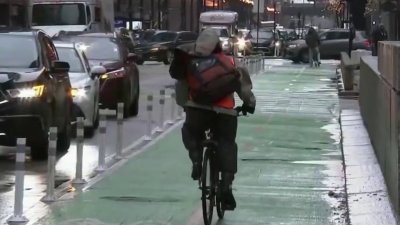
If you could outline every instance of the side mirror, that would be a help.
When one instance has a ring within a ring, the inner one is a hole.
[[[127,60],[132,62],[133,61],[137,61],[139,57],[134,53],[128,53]]]
[[[51,62],[51,66],[50,71],[53,73],[68,73],[70,68],[70,67],[69,63],[62,61],[55,60]]]
[[[91,78],[94,79],[96,77],[98,77],[106,73],[107,71],[105,67],[103,66],[93,66],[91,69]]]

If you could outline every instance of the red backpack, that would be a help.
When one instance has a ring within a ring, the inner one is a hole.
[[[190,74],[188,81],[191,93],[191,97],[194,102],[210,105],[235,92],[240,88],[240,75],[236,68],[232,59],[223,54],[214,54],[206,57],[196,57],[191,60],[188,66],[188,70]]]

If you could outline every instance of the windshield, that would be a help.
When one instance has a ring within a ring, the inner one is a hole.
[[[212,29],[216,31],[219,37],[228,38],[229,38],[229,33],[227,29],[225,28],[221,28],[209,27],[206,27],[202,28],[202,31],[206,29]]]
[[[106,37],[107,38],[91,37],[72,37],[73,41],[77,43],[82,43],[82,50],[84,50],[88,59],[91,60],[117,61],[121,60],[120,59],[120,53],[118,45],[117,45],[113,39]]]
[[[33,5],[32,20],[32,26],[47,26],[68,25],[86,25],[86,17],[83,3],[65,4],[37,4]]]
[[[39,56],[37,51],[37,47],[35,41],[32,37],[28,36],[6,35],[0,35],[0,67],[5,68],[37,68],[40,66],[39,61]]]
[[[176,39],[177,35],[176,33],[168,32],[164,32],[156,34],[155,35],[151,37],[150,41],[153,42],[165,42],[174,41]]]
[[[57,47],[56,46],[59,57],[60,60],[63,61],[68,62],[70,66],[70,70],[68,70],[72,73],[81,73],[85,72],[84,69],[83,65],[78,54],[74,48]]]
[[[269,39],[273,37],[273,33],[272,32],[260,31],[259,30],[258,37],[260,39]],[[253,38],[256,39],[257,37],[257,32],[258,31],[254,30],[249,33],[249,38]]]

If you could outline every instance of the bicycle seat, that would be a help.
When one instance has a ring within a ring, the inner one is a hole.
[[[213,147],[217,147],[218,145],[218,143],[217,142],[213,140],[207,139],[208,140],[204,140],[202,143],[203,146],[207,148]]]

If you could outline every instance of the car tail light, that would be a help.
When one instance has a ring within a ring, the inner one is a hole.
[[[111,71],[109,72],[100,76],[100,79],[106,79],[119,78],[124,76],[125,75],[125,71],[124,68],[122,68],[117,70]]]
[[[368,39],[366,39],[366,41],[365,39],[363,43],[365,48],[368,49],[370,48],[370,43]]]

